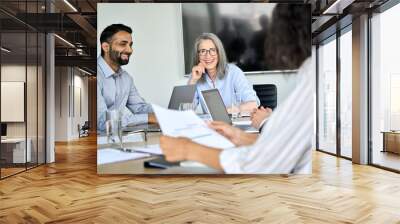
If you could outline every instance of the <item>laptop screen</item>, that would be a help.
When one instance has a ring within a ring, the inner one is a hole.
[[[202,91],[202,95],[206,105],[207,109],[209,112],[211,116],[214,121],[222,121],[228,123],[228,124],[232,124],[231,120],[227,112],[226,108],[224,104],[221,96],[218,90],[219,89],[210,89],[212,90],[208,90]]]
[[[172,93],[168,107],[168,109],[171,109],[178,110],[181,103],[191,103],[193,102],[196,89],[196,86],[194,85],[184,85],[182,86],[175,86]]]

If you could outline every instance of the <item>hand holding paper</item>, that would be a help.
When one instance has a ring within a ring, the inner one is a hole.
[[[234,147],[233,143],[215,131],[209,128],[206,123],[195,114],[194,111],[178,111],[165,109],[157,105],[152,104],[152,106],[160,126],[164,135],[175,137],[185,137],[190,139],[197,143],[211,147],[220,148],[222,149],[227,148]]]

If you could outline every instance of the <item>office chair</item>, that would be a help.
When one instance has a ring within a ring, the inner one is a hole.
[[[256,84],[258,85],[253,85],[253,89],[254,89],[257,95],[260,100],[260,105],[264,107],[268,107],[272,109],[273,110],[276,108],[277,104],[277,89],[276,85],[272,84]]]
[[[80,124],[78,124],[79,139],[81,137],[87,137],[89,134],[90,124],[89,126],[89,121],[85,121],[84,125],[80,126]]]

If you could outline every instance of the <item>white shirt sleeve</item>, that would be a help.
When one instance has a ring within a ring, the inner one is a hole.
[[[252,145],[244,147],[226,149],[221,152],[220,157],[220,163],[226,173],[237,173],[281,174],[298,173],[311,173],[311,163],[312,143],[314,123],[314,78],[315,78],[311,64],[310,59],[308,59],[299,70],[299,75],[303,76],[303,78],[283,104],[279,105],[266,124],[262,132],[256,142]]]

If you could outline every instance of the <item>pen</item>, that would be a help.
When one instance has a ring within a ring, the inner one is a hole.
[[[148,152],[135,149],[123,148],[117,148],[120,150],[124,152],[135,153],[133,152],[140,153],[144,153],[152,155],[160,155],[160,154]]]

